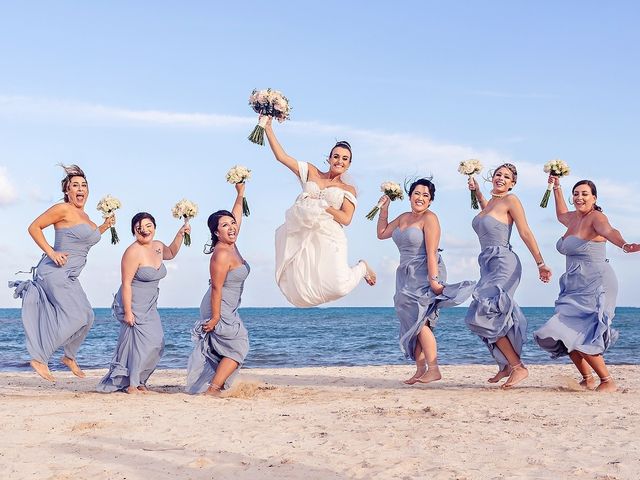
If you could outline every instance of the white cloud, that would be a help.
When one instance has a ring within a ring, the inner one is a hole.
[[[17,192],[9,176],[8,171],[5,167],[0,166],[0,207],[8,205],[16,202],[18,198]]]

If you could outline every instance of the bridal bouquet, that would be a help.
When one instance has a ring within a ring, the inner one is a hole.
[[[198,208],[196,204],[188,200],[182,198],[172,209],[172,214],[174,218],[180,219],[184,219],[185,226],[189,221],[189,220],[195,217],[198,213]],[[189,233],[185,233],[184,238],[184,246],[191,246],[191,239]]]
[[[557,177],[562,177],[567,175],[570,173],[570,169],[568,165],[563,161],[559,159],[555,159],[550,161],[545,164],[543,168],[544,172]],[[554,182],[550,182],[547,186],[547,190],[545,192],[540,205],[543,209],[547,207],[551,192],[554,186]]]
[[[404,193],[401,186],[397,183],[391,181],[387,181],[382,183],[380,189],[383,193],[389,197],[391,201],[404,198]],[[378,202],[378,204],[365,216],[369,220],[373,220],[380,209],[382,202]]]
[[[243,183],[251,177],[251,171],[244,166],[236,165],[229,170],[226,175],[226,179],[228,183],[234,184]],[[243,215],[248,217],[250,214],[248,203],[245,196],[243,196],[242,204],[243,211]]]
[[[121,208],[121,203],[118,199],[111,196],[111,195],[107,195],[98,202],[97,206],[97,210],[101,212],[104,219],[112,216],[117,209]],[[119,242],[119,238],[116,231],[115,227],[111,225],[110,229],[111,237],[111,243],[114,245]]]
[[[478,160],[474,159],[469,159],[469,160],[460,162],[458,169],[458,172],[471,178],[475,175],[480,173],[483,167],[482,163]],[[479,206],[476,191],[471,189],[471,205],[472,209],[479,209]]]
[[[256,126],[251,133],[248,138],[252,142],[260,145],[264,145],[264,128],[267,121],[267,117],[272,117],[282,123],[285,120],[289,119],[290,108],[288,100],[280,91],[269,89],[263,90],[253,90],[249,98],[249,104],[255,112],[262,116]]]

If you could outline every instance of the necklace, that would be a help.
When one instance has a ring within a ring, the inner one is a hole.
[[[502,194],[495,194],[492,189],[491,193],[490,191],[492,197],[497,198],[502,198],[509,194],[506,192]]]

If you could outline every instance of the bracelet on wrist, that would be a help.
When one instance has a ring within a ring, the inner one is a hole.
[[[536,262],[536,266],[539,268],[543,267],[545,266],[545,262],[543,260],[539,262]]]
[[[558,190],[562,187],[559,185],[555,186],[554,185],[553,190]]]

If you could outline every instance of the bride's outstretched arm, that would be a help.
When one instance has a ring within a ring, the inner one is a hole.
[[[299,176],[298,161],[286,153],[280,144],[276,137],[272,127],[272,117],[269,116],[265,127],[265,131],[270,146],[276,159],[291,170],[297,176]]]

